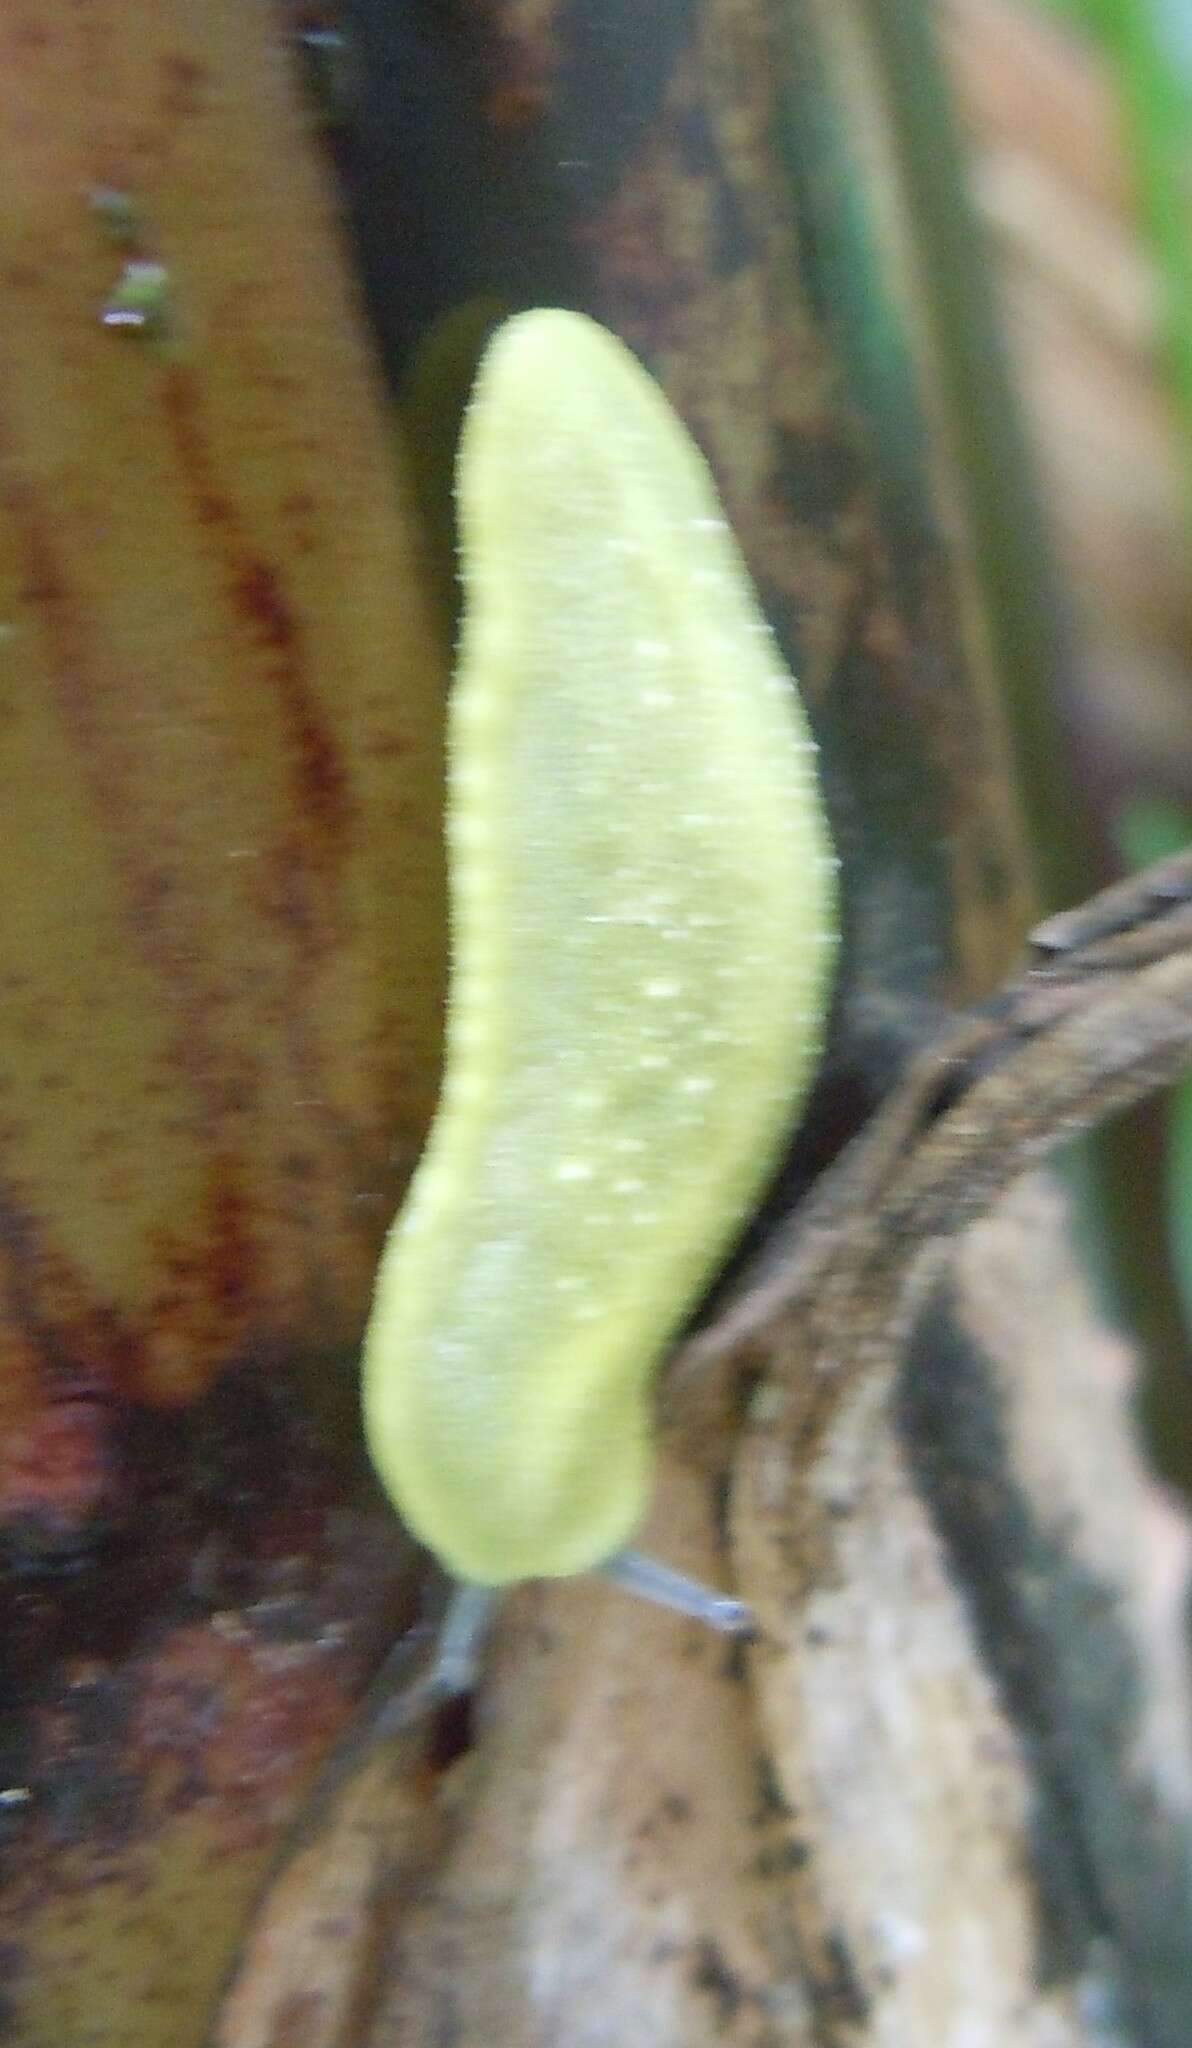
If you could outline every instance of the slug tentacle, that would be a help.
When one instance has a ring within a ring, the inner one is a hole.
[[[540,310],[506,322],[485,354],[463,431],[458,478],[465,616],[450,713],[448,826],[453,951],[443,1092],[426,1151],[382,1259],[363,1358],[366,1430],[376,1468],[409,1525],[456,1575],[490,1584],[582,1571],[621,1551],[642,1514],[649,1478],[649,1392],[658,1358],[745,1221],[808,1087],[820,1044],[835,930],[834,871],[805,720],[698,451],[656,387],[623,345],[582,315]]]

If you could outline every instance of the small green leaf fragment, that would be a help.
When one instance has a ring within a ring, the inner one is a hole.
[[[100,322],[109,329],[161,338],[168,326],[170,295],[170,274],[162,263],[134,258],[123,265],[117,282],[101,309]]]

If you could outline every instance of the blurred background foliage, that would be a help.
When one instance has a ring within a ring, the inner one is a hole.
[[[1074,863],[1098,880],[1186,845],[1192,830],[1192,9],[1185,0],[941,0],[936,13],[970,148],[970,186],[994,255],[993,294],[1041,493],[1046,540],[1056,550],[1066,605],[1066,659],[1045,705],[1019,704],[1016,724],[1043,889],[1052,900],[1071,892]],[[1187,1346],[1192,1328],[1192,1085],[1105,1137],[1073,1170],[1083,1197],[1086,1241],[1106,1294],[1137,1330],[1151,1369],[1143,1401],[1156,1460],[1167,1476],[1192,1485]]]
[[[1189,468],[1189,508],[1192,512],[1192,11],[1185,0],[1053,0],[1054,5],[1089,36],[1106,66],[1120,115],[1141,233],[1148,246],[1160,280],[1162,340],[1172,398],[1178,410]]]

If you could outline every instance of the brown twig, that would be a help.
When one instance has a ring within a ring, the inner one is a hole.
[[[1023,974],[977,1010],[965,1015],[913,1061],[904,1079],[802,1207],[749,1268],[721,1316],[679,1350],[667,1382],[667,1417],[712,1398],[713,1372],[797,1317],[803,1334],[798,1350],[826,1346],[843,1373],[848,1370],[849,1330],[884,1318],[890,1342],[903,1334],[952,1237],[987,1209],[1006,1186],[1052,1149],[1176,1078],[1192,1056],[1192,852],[1170,860],[1040,928],[1033,941],[1036,957]]]
[[[753,1667],[762,1726],[785,1801],[798,1818],[800,1862],[791,1879],[792,1911],[811,1975],[825,1974],[842,1941],[874,2014],[872,2028],[820,2001],[815,2040],[833,2048],[889,2037],[945,2032],[957,2007],[996,2011],[1018,1898],[1014,1841],[989,1819],[1021,1797],[996,1761],[1004,1739],[947,1554],[903,1454],[891,1399],[918,1314],[958,1234],[1052,1148],[1175,1078],[1192,1056],[1192,854],[1043,927],[1023,975],[929,1046],[786,1230],[751,1269],[721,1318],[678,1354],[663,1410],[685,1449],[720,1444],[748,1355],[761,1353],[766,1375],[735,1447],[729,1524],[736,1581],[759,1621],[760,1651]],[[1068,1658],[1041,1707],[1043,1738],[1082,1758],[1047,1781],[1063,1849],[1089,1871],[1097,1906],[1126,1958],[1168,1953],[1179,1918],[1182,1823],[1167,1813],[1158,1825],[1151,1795],[1127,1766],[1109,1794],[1100,1750],[1090,1790],[1086,1720]],[[923,1869],[945,1870],[956,1919],[941,1906],[920,1960],[891,1975],[872,1946],[872,1917],[898,1905],[902,1870],[919,1885]],[[893,1792],[897,1828],[876,1839],[903,1845],[884,1860],[857,1821],[855,1786],[871,1819],[891,1782],[909,1787],[909,1807]],[[1114,1843],[1148,1843],[1156,1908],[1116,1873]],[[1000,1926],[989,1946],[987,1978],[973,1973],[964,1925]],[[1005,1592],[1014,1561],[986,1554],[982,1565]],[[1044,1661],[1061,1650],[1036,1628],[1025,1654]]]

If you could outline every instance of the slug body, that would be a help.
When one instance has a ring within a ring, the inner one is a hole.
[[[698,452],[658,389],[621,343],[582,315],[538,310],[507,321],[484,356],[463,431],[457,477],[466,614],[450,711],[448,827],[454,941],[443,1088],[433,1130],[380,1266],[364,1356],[365,1429],[375,1466],[406,1522],[456,1576],[490,1584],[584,1571],[620,1549],[643,1514],[649,1482],[649,1393],[658,1359],[746,1219],[806,1091],[819,1047],[835,933],[834,871],[805,720]]]

